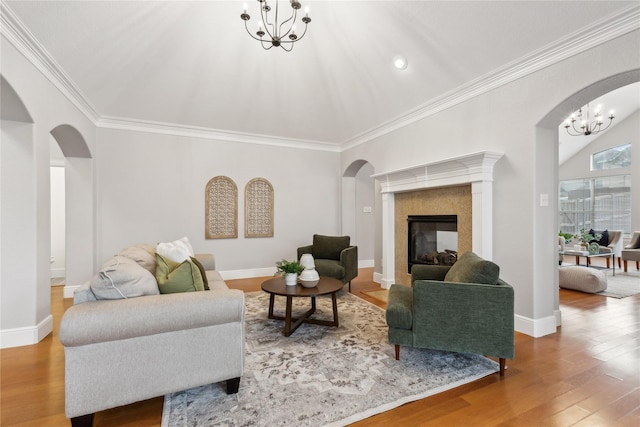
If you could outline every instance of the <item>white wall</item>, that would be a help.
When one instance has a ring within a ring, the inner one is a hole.
[[[3,35],[0,41],[1,65],[0,72],[15,91],[33,120],[33,124],[10,122],[4,119],[0,125],[2,132],[2,175],[0,212],[2,236],[0,287],[0,347],[34,344],[51,332],[53,326],[50,308],[50,241],[51,229],[50,206],[50,131],[60,124],[67,124],[76,128],[84,137],[91,151],[95,129],[94,124],[49,81],[43,73],[21,54]],[[84,231],[81,239],[67,241],[88,258],[90,262],[84,262],[82,257],[73,259],[67,252],[66,261],[75,260],[71,265],[77,273],[84,270],[93,271],[93,216],[91,212],[84,222],[90,225]],[[93,189],[90,173],[81,177]],[[81,195],[92,204],[94,196],[90,193]],[[67,205],[67,217],[70,212]],[[70,272],[67,268],[67,279]]]
[[[342,162],[343,168],[357,159],[364,159],[375,165],[377,174],[486,150],[505,153],[494,168],[493,202],[493,260],[500,265],[502,277],[515,288],[516,327],[533,335],[544,334],[555,330],[557,299],[554,295],[557,291],[557,259],[552,244],[557,233],[557,171],[557,134],[536,128],[538,123],[565,99],[600,80],[626,71],[640,68],[640,32],[636,31],[577,55],[443,111],[422,119],[364,144],[353,147],[343,153]],[[551,203],[545,207],[538,206],[540,193],[550,194]],[[536,147],[542,140],[547,147]],[[523,250],[523,241],[525,248],[528,244],[531,250]],[[563,120],[559,116],[556,126]]]
[[[374,256],[375,214],[375,196],[374,189],[375,181],[371,176],[375,173],[372,164],[366,163],[359,170],[355,177],[355,209],[356,237],[355,241],[358,247],[358,256],[362,266],[366,265],[373,266]],[[364,212],[365,207],[371,208],[369,212]]]
[[[640,230],[640,197],[636,196],[640,193],[640,109],[635,112],[613,127],[603,132],[600,136],[561,165],[559,171],[559,180],[566,180],[621,175],[631,175],[632,205],[631,230]],[[628,168],[613,169],[597,171],[590,171],[591,154],[629,143],[631,144],[632,160],[632,165]]]
[[[248,270],[273,269],[276,261],[283,258],[292,259],[296,257],[296,248],[311,243],[313,234],[339,234],[340,202],[340,153],[231,142],[111,129],[98,129],[96,162],[98,245],[98,264],[128,245],[142,242],[154,244],[187,236],[196,251],[214,253],[218,267],[226,278],[235,277],[237,270]],[[238,188],[238,239],[205,239],[205,188],[208,181],[218,175],[226,176],[234,180]],[[247,183],[256,176],[267,179],[274,187],[274,238],[244,238],[244,190]]]
[[[50,181],[51,195],[51,256],[53,260],[51,264],[51,277],[56,278],[65,277],[65,238],[66,234],[65,229],[65,170],[64,166],[52,166],[50,169],[51,183]]]

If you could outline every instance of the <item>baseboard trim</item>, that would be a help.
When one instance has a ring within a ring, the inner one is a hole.
[[[63,298],[73,298],[75,290],[79,288],[80,286],[81,285],[76,285],[72,286],[68,285],[65,284],[64,288],[63,289]]]
[[[358,263],[358,268],[370,268],[375,266],[374,260],[372,259],[368,260],[359,260]]]
[[[236,270],[218,271],[224,280],[231,280],[240,279],[272,276],[276,274],[276,267],[268,267],[264,268],[260,268],[241,270]]]
[[[557,331],[557,318],[555,314],[541,319],[533,319],[518,315],[514,315],[514,328],[516,331],[536,338],[556,333]]]
[[[50,271],[50,276],[51,278],[55,278],[66,277],[66,268],[52,268]]]
[[[0,331],[0,349],[36,344],[53,331],[53,318],[51,314],[37,325],[35,326],[8,329]]]

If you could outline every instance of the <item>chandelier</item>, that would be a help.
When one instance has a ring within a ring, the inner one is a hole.
[[[601,105],[598,105],[593,115],[593,119],[590,118],[589,104],[587,104],[569,117],[565,122],[564,126],[570,136],[586,136],[598,133],[607,129],[615,118],[613,109],[611,110],[608,117],[609,121],[603,128],[603,118],[601,110]],[[576,122],[579,122],[579,128],[576,128]]]
[[[261,21],[258,22],[258,31],[253,35],[249,29],[247,23],[251,18],[247,11],[247,7],[246,2],[243,6],[244,10],[240,17],[245,23],[245,28],[248,34],[256,40],[260,41],[262,46],[266,51],[274,47],[280,47],[288,52],[292,50],[295,42],[301,40],[306,33],[307,25],[311,20],[308,14],[309,10],[307,6],[302,21],[305,25],[302,35],[298,36],[295,31],[296,29],[295,24],[298,10],[301,8],[301,3],[297,0],[289,0],[292,11],[287,20],[279,21],[279,1],[275,0],[274,13],[270,15],[272,8],[266,0],[257,0],[260,4],[260,9]],[[269,19],[273,16],[273,20]]]

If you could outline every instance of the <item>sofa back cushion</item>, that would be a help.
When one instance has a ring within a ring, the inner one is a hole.
[[[445,276],[445,281],[450,282],[470,283],[489,284],[494,285],[498,283],[499,277],[499,266],[491,261],[485,260],[474,253],[470,251],[463,254],[451,267]]]
[[[350,236],[329,236],[314,234],[313,239],[313,243],[312,254],[315,259],[323,259],[340,260],[340,255],[343,249],[349,247],[350,243]]]
[[[122,299],[147,295],[155,295],[159,293],[157,284],[153,275],[135,261],[127,257],[116,255],[105,262],[105,263],[90,284],[91,290],[97,299]]]

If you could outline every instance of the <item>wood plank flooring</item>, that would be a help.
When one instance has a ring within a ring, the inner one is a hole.
[[[640,426],[640,296],[616,299],[564,290],[560,290],[563,324],[558,333],[536,339],[516,332],[516,355],[514,361],[507,361],[508,368],[503,379],[494,375],[440,394],[408,404],[354,424],[360,426]],[[64,414],[64,353],[57,337],[61,316],[71,304],[71,300],[63,300],[61,287],[52,287],[52,314],[54,318],[54,332],[36,345],[1,350],[0,425],[56,427],[70,425]],[[160,426],[163,397],[153,399],[97,413],[94,422],[95,427]],[[372,281],[373,269],[362,269],[357,279],[352,282],[352,293],[384,308],[385,303],[362,293],[381,288]],[[229,287],[250,291],[260,290],[261,279],[227,280]]]

